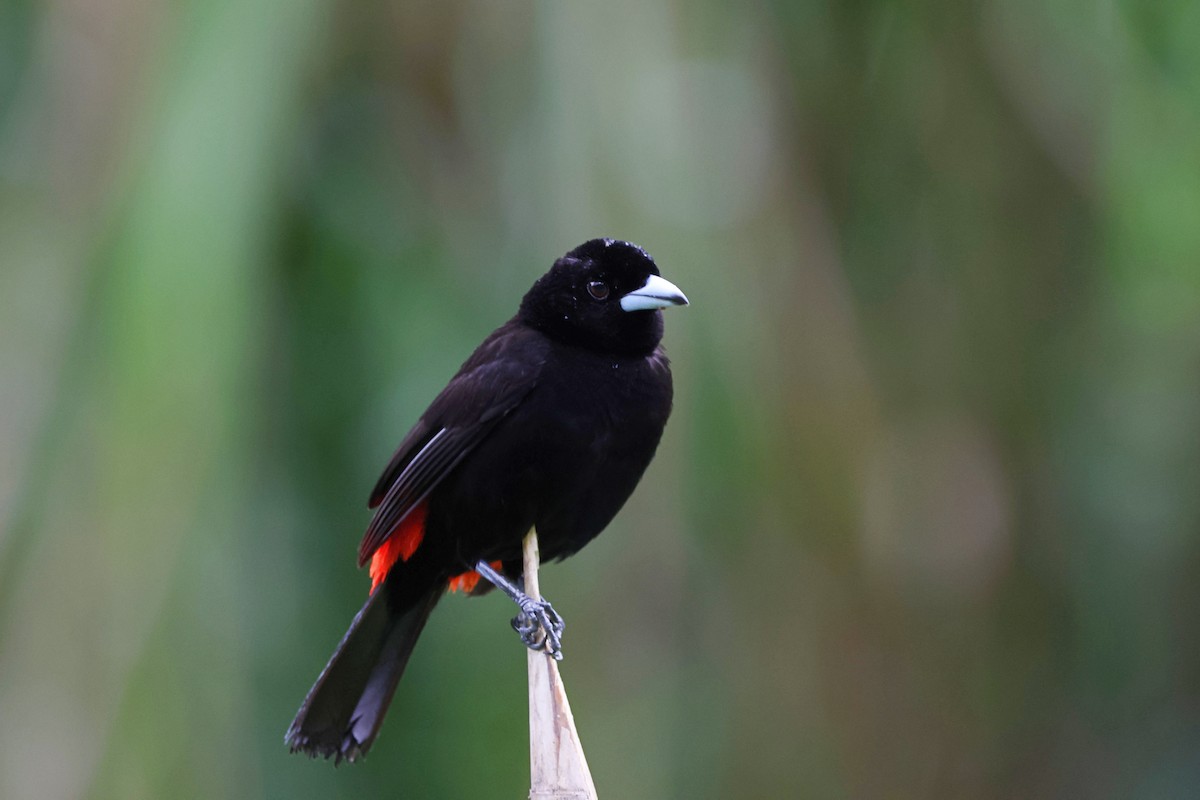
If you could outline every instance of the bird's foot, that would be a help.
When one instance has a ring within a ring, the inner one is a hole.
[[[513,600],[522,611],[512,619],[512,627],[520,636],[521,640],[528,648],[537,652],[545,652],[556,660],[562,660],[561,639],[565,623],[548,601],[534,599],[485,561],[479,560],[474,569]]]
[[[561,640],[565,625],[563,620],[548,601],[539,600],[523,595],[517,602],[522,612],[512,619],[512,627],[519,635],[523,643],[530,649],[536,652],[545,652],[556,660],[562,660],[563,656],[561,645]]]

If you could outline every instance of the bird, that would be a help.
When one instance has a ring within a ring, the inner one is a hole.
[[[352,763],[366,754],[374,742],[411,653],[435,605],[450,590],[478,596],[497,586],[521,608],[512,623],[526,645],[561,659],[562,619],[548,601],[531,599],[521,591],[522,542],[530,528],[537,530],[542,560],[560,560],[576,553],[607,526],[631,495],[654,456],[673,405],[673,385],[669,361],[662,347],[664,308],[689,304],[682,290],[662,276],[653,258],[637,244],[609,238],[589,240],[557,259],[522,298],[517,313],[483,340],[399,444],[369,497],[374,512],[358,551],[359,566],[370,565],[371,588],[367,599],[302,704],[284,738],[291,751]]]

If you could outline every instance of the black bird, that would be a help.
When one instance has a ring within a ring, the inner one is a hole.
[[[671,409],[673,390],[669,363],[660,345],[663,332],[662,308],[689,302],[678,288],[661,277],[653,259],[638,245],[610,239],[592,239],[564,255],[525,295],[516,316],[485,338],[400,444],[371,494],[369,506],[376,509],[359,549],[359,566],[371,562],[372,592],[300,708],[285,738],[292,751],[353,761],[367,752],[376,736],[407,661],[433,607],[448,588],[474,594],[499,585],[522,609],[513,622],[526,644],[560,657],[561,621],[548,603],[533,601],[518,590],[524,535],[536,525],[543,560],[561,559],[575,553],[605,528],[629,497],[653,457]]]

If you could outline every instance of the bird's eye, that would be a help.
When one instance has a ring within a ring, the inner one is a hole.
[[[610,290],[608,285],[602,281],[592,281],[587,284],[587,289],[590,295],[596,300],[600,301],[604,300],[609,296]]]

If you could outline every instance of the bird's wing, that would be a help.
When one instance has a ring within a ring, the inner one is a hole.
[[[524,398],[535,386],[546,355],[547,345],[542,335],[510,321],[487,338],[462,367],[401,443],[372,493],[370,504],[376,511],[360,545],[359,564],[364,565],[404,519]]]

